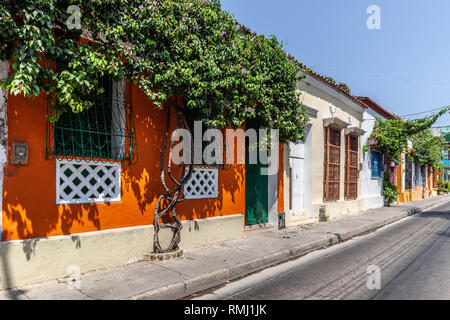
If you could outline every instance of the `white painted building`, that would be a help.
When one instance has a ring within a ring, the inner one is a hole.
[[[291,142],[286,148],[285,156],[284,195],[284,205],[286,213],[286,225],[290,226],[317,221],[324,215],[331,219],[346,215],[354,214],[363,211],[363,198],[361,192],[361,178],[359,174],[361,159],[360,144],[361,136],[364,132],[361,127],[365,105],[356,97],[350,94],[328,79],[313,72],[309,72],[303,80],[297,84],[298,89],[301,94],[300,101],[307,109],[307,113],[310,120],[305,131],[306,141],[295,144]]]
[[[382,179],[384,171],[384,154],[377,150],[368,146],[368,150],[366,152],[362,151],[362,165],[361,178],[362,196],[364,199],[364,210],[374,209],[384,206],[384,198],[381,194],[382,188]],[[367,142],[371,134],[372,134],[376,119],[385,118],[394,118],[395,116],[384,109],[368,97],[359,97],[368,107],[364,113],[362,128],[365,132],[361,140],[361,144],[363,147],[368,145]]]

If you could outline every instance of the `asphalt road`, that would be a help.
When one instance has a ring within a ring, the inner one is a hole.
[[[450,299],[450,201],[422,213],[397,222],[368,235],[359,237],[327,249],[317,251],[298,259],[265,270],[211,291],[197,299],[252,300],[275,300],[332,299],[336,300],[351,299],[377,299],[388,300],[399,299],[403,300],[416,299]]]

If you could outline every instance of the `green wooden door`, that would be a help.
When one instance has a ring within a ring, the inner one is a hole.
[[[268,223],[268,175],[261,175],[261,170],[264,166],[259,162],[256,164],[249,164],[249,158],[248,154],[249,150],[249,143],[247,138],[246,141],[246,158],[245,191],[245,225],[253,225],[257,224]],[[258,131],[258,123],[255,121],[247,121],[246,128],[254,128]]]

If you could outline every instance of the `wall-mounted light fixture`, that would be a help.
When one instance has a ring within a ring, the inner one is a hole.
[[[331,104],[330,108],[331,115],[333,118],[336,112],[336,107],[332,105]]]

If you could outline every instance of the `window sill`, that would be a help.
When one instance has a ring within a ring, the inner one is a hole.
[[[323,201],[323,204],[329,204],[343,202],[355,201],[361,199],[359,198],[355,198],[349,199],[345,198],[347,199],[331,200]]]
[[[56,204],[57,206],[74,205],[93,204],[97,205],[98,204],[106,204],[108,205],[114,203],[120,203],[121,201],[121,199],[113,199],[109,200],[105,199],[94,199],[96,200],[87,201],[83,200],[75,201],[57,201]]]

